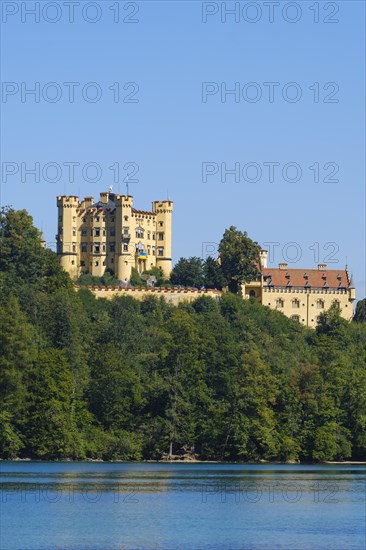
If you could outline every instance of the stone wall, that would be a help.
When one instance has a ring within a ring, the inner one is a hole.
[[[140,301],[149,296],[154,296],[158,298],[162,297],[170,303],[174,305],[184,302],[191,302],[202,296],[207,296],[212,298],[217,302],[223,292],[216,290],[181,289],[173,288],[156,288],[134,287],[123,288],[115,287],[91,287],[79,286],[75,285],[76,290],[87,288],[98,298],[102,298],[111,299],[116,296],[130,296],[135,299]]]

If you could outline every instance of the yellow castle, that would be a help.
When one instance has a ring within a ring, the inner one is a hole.
[[[353,303],[356,297],[354,284],[347,268],[343,269],[328,269],[326,264],[318,264],[317,269],[289,268],[287,263],[280,263],[278,267],[267,267],[267,258],[268,254],[267,250],[262,250],[260,260],[260,275],[258,280],[242,285],[242,294],[245,299],[253,298],[257,299],[264,305],[280,311],[285,315],[307,326],[314,328],[317,323],[319,315],[330,308],[333,304],[340,309],[341,316],[350,321],[353,316]]]
[[[114,194],[110,188],[109,192],[101,192],[99,201],[95,202],[93,197],[85,197],[81,202],[77,196],[57,196],[58,217],[57,250],[62,266],[74,280],[84,273],[100,277],[108,270],[112,271],[119,280],[129,280],[133,266],[140,273],[153,267],[160,268],[168,279],[172,269],[172,221],[173,201],[153,201],[151,211],[136,210],[133,206],[133,196]]]
[[[153,201],[151,211],[136,210],[133,206],[133,196],[115,194],[111,190],[100,193],[100,200],[96,203],[92,197],[85,197],[81,202],[77,196],[57,196],[58,216],[57,250],[62,266],[74,280],[85,273],[100,277],[109,269],[120,281],[129,281],[133,267],[140,273],[153,267],[159,268],[168,279],[172,269],[172,223],[173,201]],[[259,264],[260,274],[257,280],[242,285],[242,295],[244,299],[255,298],[264,305],[280,311],[285,315],[307,326],[315,327],[320,313],[335,304],[345,319],[351,320],[353,316],[353,303],[355,299],[355,289],[348,270],[328,269],[325,264],[319,264],[316,269],[289,268],[285,262],[276,267],[267,267],[267,251],[262,250]],[[171,289],[165,297],[174,302],[195,299],[195,294]],[[96,289],[92,291],[99,297],[112,298],[116,292],[112,289],[100,291]],[[142,299],[146,294],[146,289],[131,289],[135,298]],[[217,300],[220,291],[206,291]]]

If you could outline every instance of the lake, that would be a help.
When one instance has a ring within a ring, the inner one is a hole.
[[[339,550],[365,550],[365,504],[366,468],[362,465],[287,465],[130,463],[18,462],[2,461],[0,465],[2,482],[1,501],[1,550],[115,550],[119,549],[234,550],[240,549]]]

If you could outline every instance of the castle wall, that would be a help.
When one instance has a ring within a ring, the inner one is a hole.
[[[141,301],[148,296],[154,296],[158,298],[163,297],[166,301],[175,305],[185,302],[191,302],[200,297],[205,296],[213,298],[217,302],[223,292],[216,290],[199,290],[181,289],[183,290],[160,288],[130,287],[126,288],[112,287],[91,287],[75,286],[76,290],[87,288],[98,298],[113,299],[111,298],[122,296],[130,296],[135,299]]]

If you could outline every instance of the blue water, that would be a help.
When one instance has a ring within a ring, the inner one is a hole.
[[[234,550],[242,549],[339,550],[365,550],[365,511],[366,469],[360,465],[285,465],[108,463],[1,462],[2,491],[1,496],[1,550],[115,550],[119,549]]]

